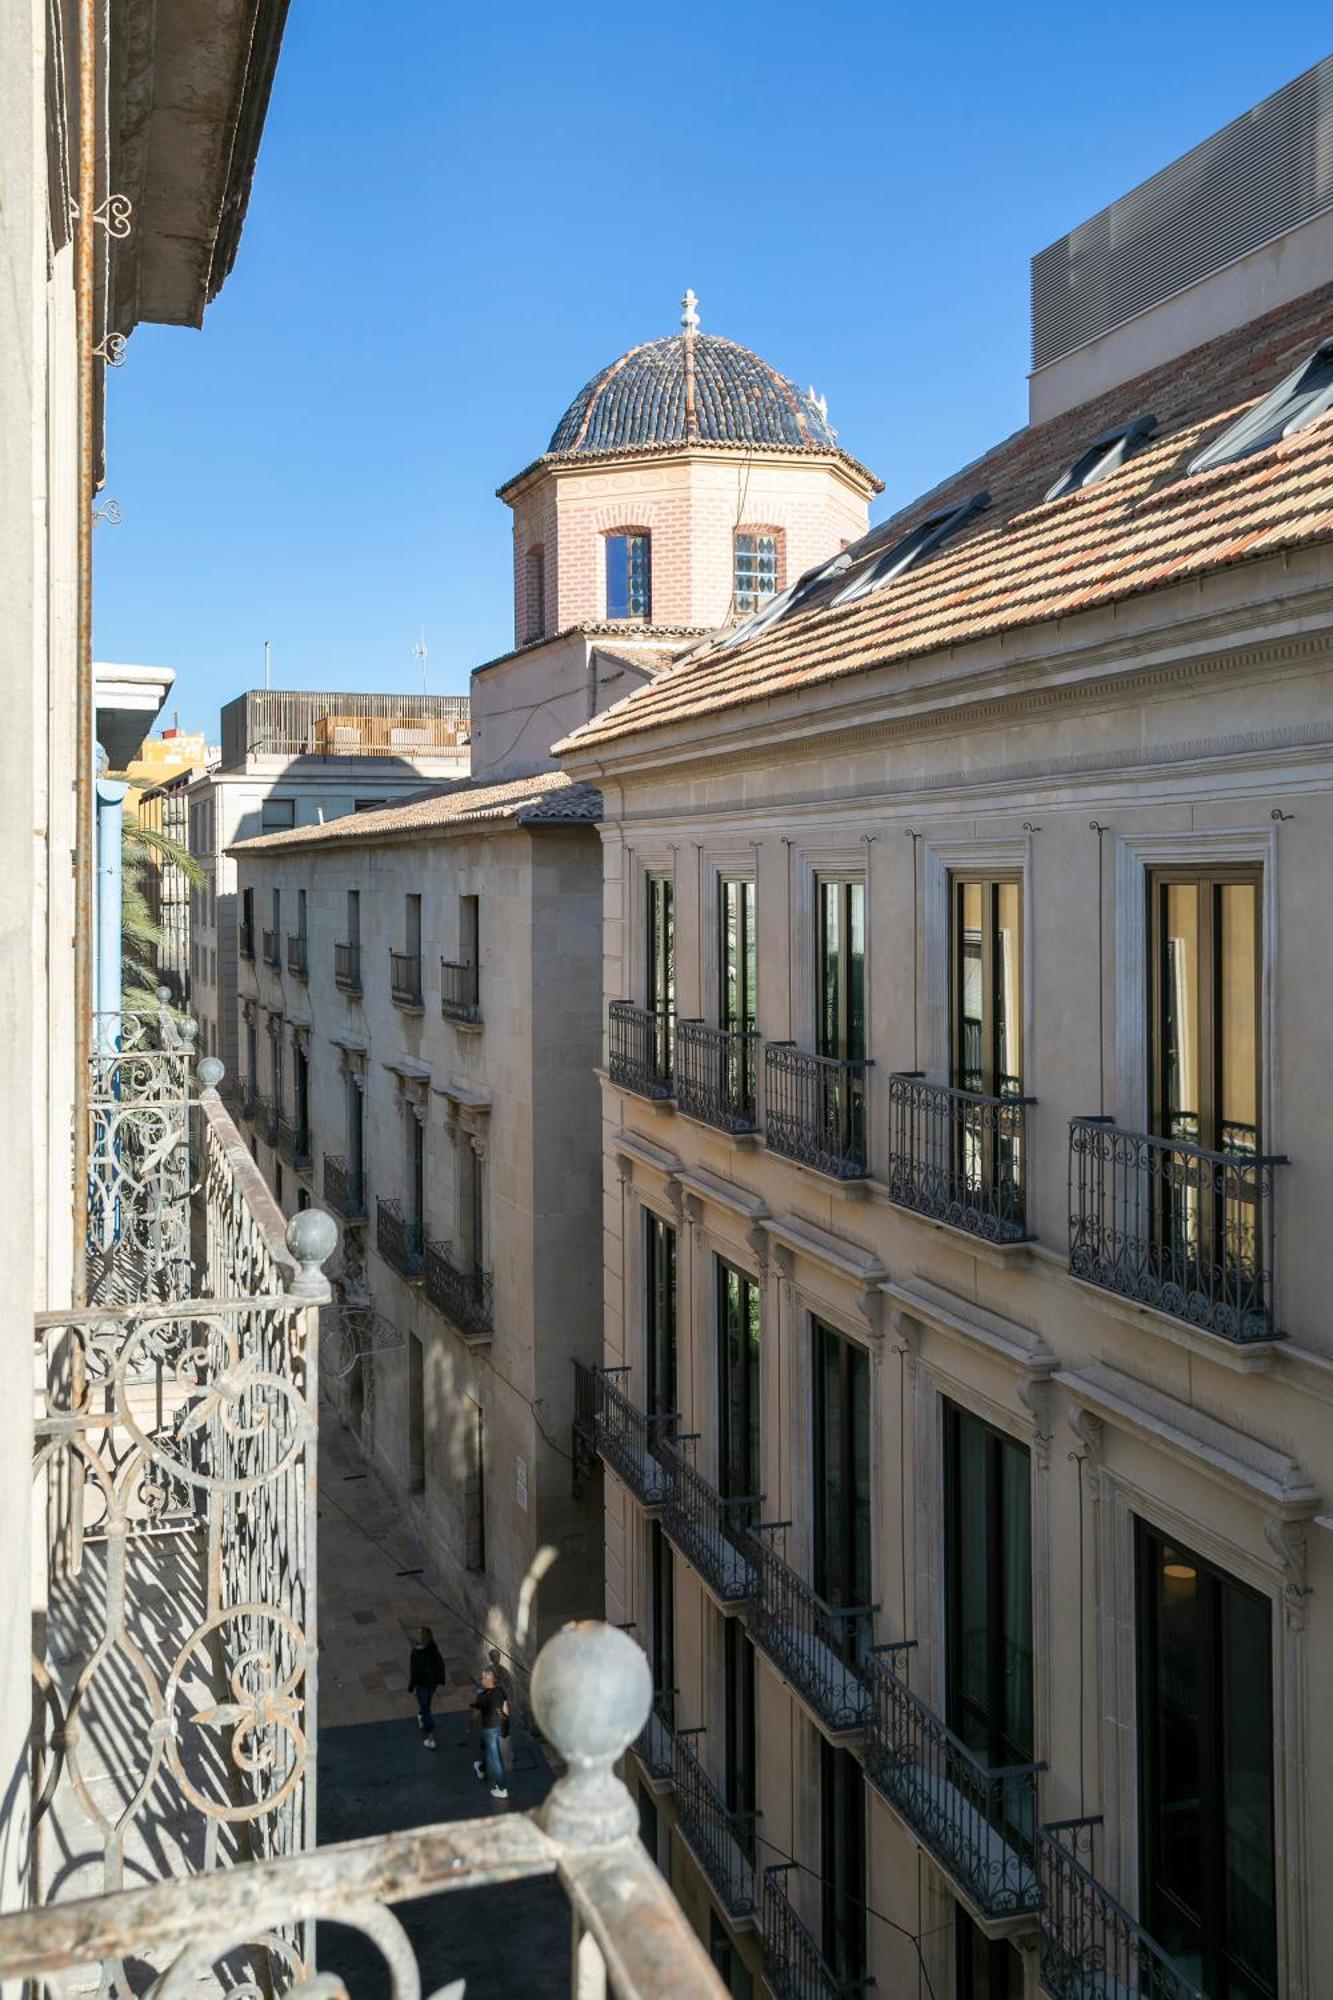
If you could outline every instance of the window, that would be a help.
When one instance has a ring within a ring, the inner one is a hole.
[[[669,1723],[673,1717],[676,1679],[674,1641],[674,1555],[659,1522],[649,1523],[650,1641],[650,1660],[655,1698],[660,1711]]]
[[[1188,468],[1190,474],[1201,472],[1259,450],[1297,432],[1333,408],[1333,338],[1323,343],[1267,396],[1195,456]]]
[[[254,927],[254,891],[252,887],[247,887],[241,893],[241,919],[239,941],[239,948],[242,956],[253,959],[255,950]]]
[[[1049,502],[1102,480],[1120,467],[1156,428],[1156,418],[1148,414],[1121,428],[1112,429],[1093,441],[1043,496]]]
[[[295,801],[290,798],[271,797],[264,800],[261,807],[261,832],[266,833],[294,828],[295,823]]]
[[[820,1736],[821,1781],[822,1952],[837,1980],[851,1985],[863,1978],[866,1970],[866,1857],[864,1781],[859,1763],[849,1750],[835,1747]]]
[[[652,1795],[641,1779],[637,1786],[637,1799],[640,1839],[654,1864],[660,1867],[659,1856],[658,1814]]]
[[[405,897],[405,953],[410,959],[414,958],[419,962],[421,951],[422,925],[422,897],[418,894],[410,894]]]
[[[475,967],[479,965],[479,897],[475,895],[466,895],[459,898],[459,943],[461,963]]]
[[[294,1111],[298,1144],[303,1153],[309,1151],[309,1061],[305,1050],[299,1041],[294,1044]]]
[[[717,1265],[717,1318],[719,1386],[719,1491],[725,1499],[756,1498],[761,1494],[760,1417],[760,1362],[761,1300],[757,1283],[719,1258]]]
[[[484,1412],[480,1404],[465,1397],[463,1414],[464,1436],[464,1493],[465,1565],[470,1573],[484,1573],[487,1565],[486,1535],[485,1448]]]
[[[353,813],[381,810],[386,806],[387,802],[384,798],[355,798],[353,804]]]
[[[646,1210],[644,1217],[647,1415],[668,1417],[677,1411],[676,1229],[651,1212]]]
[[[1025,1988],[1021,1955],[1004,1939],[989,1940],[960,1905],[955,1905],[955,2000],[1024,2000]]]
[[[364,1158],[364,1109],[362,1093],[355,1079],[349,1076],[346,1080],[347,1166],[351,1184],[352,1198],[360,1209],[363,1190]]]
[[[409,1332],[407,1344],[409,1374],[408,1393],[408,1461],[407,1482],[410,1491],[422,1491],[425,1483],[424,1351],[423,1343],[417,1335]],[[363,1357],[357,1371],[358,1379],[368,1365]]]
[[[756,936],[756,887],[752,879],[723,879],[719,886],[719,1025],[725,1032],[740,1033],[754,1031],[756,1024],[757,941]]]
[[[646,882],[645,986],[647,1009],[662,1019],[668,1018],[674,1010],[674,889],[672,879],[669,875],[648,875]]]
[[[817,881],[818,936],[817,953],[819,995],[818,1053],[847,1060],[861,1060],[865,1053],[865,884],[861,878],[819,877]]]
[[[871,1513],[869,1435],[870,1373],[868,1351],[817,1320],[813,1322],[814,1498],[814,1587],[833,1606],[869,1606],[872,1592],[870,1535]]]
[[[273,933],[275,951],[276,951],[281,927],[281,896],[279,888],[275,887],[271,890],[271,926]]]
[[[732,2000],[753,2000],[754,1986],[753,1978],[725,1924],[716,1910],[709,1905],[709,1953],[712,1964]]]
[[[464,1139],[464,1171],[461,1184],[462,1238],[470,1263],[470,1275],[479,1277],[485,1272],[486,1238],[485,1231],[484,1162],[476,1147]]]
[[[651,538],[646,532],[626,532],[606,537],[606,602],[608,619],[651,619]]]
[[[847,579],[828,601],[835,606],[854,601],[874,591],[900,575],[940,547],[943,542],[969,524],[991,505],[989,493],[980,492],[964,503],[930,515],[885,551],[877,554],[876,537],[867,538],[867,543],[853,546]],[[857,560],[857,546],[867,552]]]
[[[419,1253],[423,1245],[426,1209],[425,1170],[425,1131],[423,1123],[415,1114],[409,1113],[408,1120],[409,1132],[408,1136],[409,1220],[411,1228],[413,1248]]]
[[[969,1748],[991,1768],[1030,1762],[1033,1755],[1033,1697],[1032,1576],[1029,1450],[957,1405],[945,1403],[946,1621],[947,1723]]]
[[[254,1020],[247,1020],[246,1025],[246,1083],[251,1094],[258,1091],[258,1081],[257,1032]]]
[[[540,638],[545,633],[545,560],[543,547],[534,547],[528,551],[526,562],[526,599],[523,632],[526,639]]]
[[[308,934],[307,923],[307,893],[304,888],[297,891],[297,935],[302,941],[306,940]]]
[[[360,892],[356,890],[349,890],[346,895],[347,941],[352,947],[358,947],[360,943]]]
[[[1141,1522],[1138,1530],[1141,1920],[1182,1972],[1215,2000],[1272,2000],[1278,1991],[1275,1875],[1270,1608],[1266,1600]]]
[[[734,609],[739,613],[754,613],[778,592],[778,542],[775,533],[748,531],[734,535],[734,574],[733,593]]]
[[[723,1618],[725,1699],[724,1722],[725,1773],[724,1796],[728,1811],[744,1817],[736,1832],[737,1840],[752,1861],[755,1853],[753,1816],[756,1810],[756,1748],[755,1651],[740,1620]]]
[[[951,879],[952,929],[951,1082],[955,1088],[990,1099],[1022,1097],[1022,972],[1021,885],[1017,878],[957,876]],[[1008,1191],[1005,1212],[1021,1213],[1021,1126],[999,1118],[986,1107],[963,1104],[953,1128],[953,1172],[959,1179],[955,1197],[966,1202],[980,1189]]]

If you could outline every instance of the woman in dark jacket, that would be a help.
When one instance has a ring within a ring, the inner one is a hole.
[[[418,1644],[411,1649],[408,1691],[416,1693],[419,1710],[419,1726],[423,1732],[423,1747],[433,1751],[436,1747],[432,1709],[432,1699],[435,1691],[446,1679],[445,1665],[429,1626],[420,1626]]]

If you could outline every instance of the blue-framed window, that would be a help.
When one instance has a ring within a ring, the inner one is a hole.
[[[608,619],[651,618],[651,536],[642,532],[626,532],[606,537],[606,599]]]

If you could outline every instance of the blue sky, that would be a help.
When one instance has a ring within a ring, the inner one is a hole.
[[[1329,51],[1327,16],[1310,4],[1257,16],[1252,6],[1125,0],[1113,8],[973,6],[833,10],[684,4],[464,7],[445,0],[293,0],[238,263],[202,331],[141,327],[109,385],[107,486],[124,518],[96,529],[97,656],[174,665],[180,722],[216,733],[219,704],[262,679],[264,640],[272,640],[274,685],[386,689],[421,685],[411,649],[424,626],[431,692],[465,691],[470,666],[507,648],[511,637],[509,516],[493,489],[542,449],[560,413],[590,373],[635,342],[675,331],[684,286],[699,292],[703,327],[751,345],[786,372],[824,392],[845,446],[887,479],[877,513],[901,504],[1025,420],[1029,255]]]

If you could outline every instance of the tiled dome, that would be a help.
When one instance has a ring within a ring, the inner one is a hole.
[[[838,450],[836,432],[829,426],[824,405],[749,350],[721,337],[689,331],[640,345],[597,373],[574,399],[553,432],[547,452],[562,455],[683,444],[694,439],[707,443],[733,443],[802,450]],[[693,349],[695,425],[687,434],[687,342]]]

